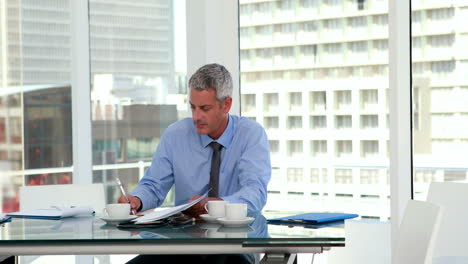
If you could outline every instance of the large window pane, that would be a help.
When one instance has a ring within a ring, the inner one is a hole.
[[[23,0],[0,1],[0,170],[2,174],[0,184],[2,191],[0,197],[3,213],[19,210],[19,186],[26,185],[55,184],[67,184],[73,181],[71,167],[73,165],[72,148],[71,97],[70,73],[71,65],[71,13],[69,0],[51,0],[45,1]]]
[[[468,148],[468,51],[465,47],[468,43],[468,25],[458,22],[465,20],[468,13],[468,1],[444,1],[412,0],[412,33],[412,61],[413,85],[412,89],[413,99],[413,146],[414,171],[413,175],[414,195],[416,199],[426,199],[429,184],[434,181],[441,182],[449,181],[456,182],[468,182],[468,168],[467,164]]]
[[[173,122],[188,115],[186,99],[186,76],[185,55],[185,12],[184,1],[161,0],[141,1],[122,0],[118,1],[89,0],[90,28],[92,130],[93,140],[93,182],[104,183],[108,186],[108,200],[115,201],[121,194],[115,183],[115,177],[119,177],[126,189],[130,190],[134,188],[148,166],[162,134],[166,127]]]
[[[387,1],[381,0],[360,1],[342,0],[327,0],[267,1],[241,0],[240,5],[240,45],[242,114],[257,121],[265,127],[272,147],[272,165],[275,171],[269,187],[269,197],[265,210],[268,214],[288,214],[307,211],[346,211],[358,213],[363,217],[385,220],[389,219],[388,152],[387,102],[388,88],[388,28]],[[450,69],[450,65],[440,65],[439,69]]]

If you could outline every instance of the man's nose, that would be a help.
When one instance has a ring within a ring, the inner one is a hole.
[[[201,111],[197,109],[194,109],[192,112],[192,116],[193,120],[197,121],[200,120],[202,115],[201,116]]]

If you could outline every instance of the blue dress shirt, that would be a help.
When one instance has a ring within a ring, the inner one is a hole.
[[[210,177],[211,159],[213,151],[209,144],[214,140],[207,135],[199,135],[191,118],[186,118],[170,125],[164,133],[156,152],[153,157],[152,164],[146,171],[144,176],[131,194],[139,198],[142,202],[142,211],[160,206],[173,184],[175,185],[175,204],[179,205],[187,202],[196,195],[201,195],[208,190]],[[268,140],[264,129],[257,123],[247,118],[233,115],[229,115],[228,127],[216,141],[222,145],[221,154],[221,163],[219,179],[219,197],[231,203],[247,203],[249,213],[260,211],[266,203],[267,195],[267,185],[271,176],[271,169]]]

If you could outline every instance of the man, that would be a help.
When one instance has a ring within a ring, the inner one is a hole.
[[[166,130],[154,155],[151,165],[138,185],[128,197],[130,201],[132,210],[140,211],[158,207],[164,200],[170,188],[175,184],[175,204],[179,205],[194,200],[210,188],[209,197],[200,201],[184,213],[195,216],[206,213],[204,206],[208,200],[225,200],[232,203],[246,203],[250,214],[261,211],[267,199],[267,185],[271,176],[271,171],[268,140],[264,129],[257,123],[247,118],[228,114],[232,104],[232,78],[226,68],[218,64],[208,64],[197,70],[191,77],[189,81],[189,99],[192,112],[192,118],[187,118],[171,124]],[[215,152],[212,141],[220,144],[220,164],[219,169],[213,168],[212,159]],[[126,204],[126,200],[122,195],[118,201]]]
[[[264,129],[257,123],[250,119],[228,114],[232,104],[232,79],[229,72],[221,64],[208,64],[197,70],[189,79],[189,99],[193,118],[187,118],[171,124],[165,131],[149,168],[138,185],[128,197],[132,210],[139,211],[159,207],[164,200],[170,188],[175,185],[175,204],[179,205],[197,198],[209,189],[209,197],[202,200],[183,213],[195,216],[206,213],[204,206],[208,200],[225,200],[232,203],[247,203],[249,215],[261,211],[267,200],[267,185],[271,176],[271,170],[268,140]],[[162,263],[171,262],[210,263],[253,263],[253,255],[140,255],[127,263]],[[119,203],[127,203],[123,196],[119,198]]]

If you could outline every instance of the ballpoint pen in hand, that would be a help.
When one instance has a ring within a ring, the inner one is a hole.
[[[131,208],[131,203],[127,196],[127,195],[119,178],[118,177],[114,177],[116,178],[116,181],[123,195],[126,200],[130,205]],[[131,210],[132,214],[136,215],[136,213],[134,209],[132,207]]]

